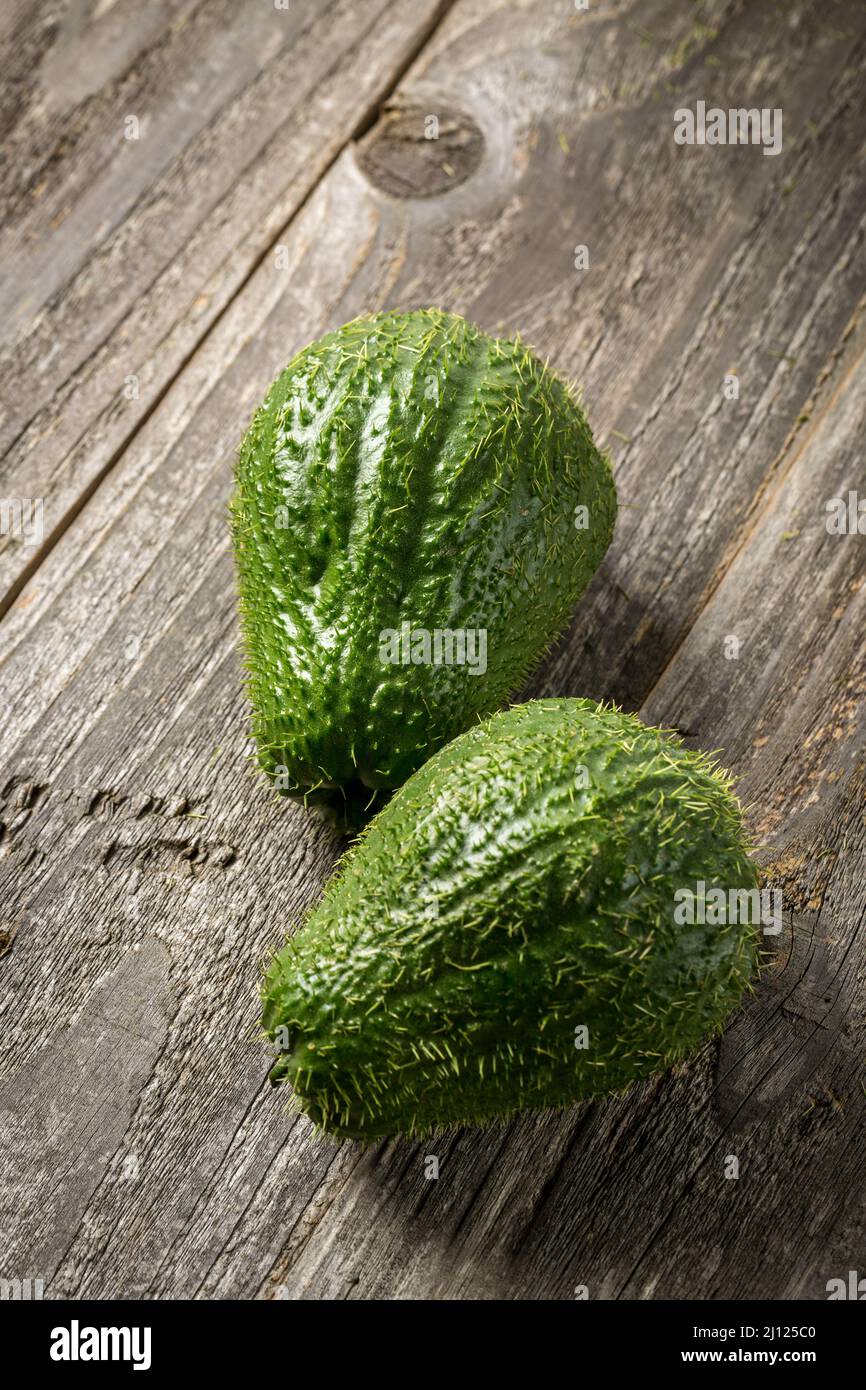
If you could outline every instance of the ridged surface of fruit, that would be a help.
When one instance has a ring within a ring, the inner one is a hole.
[[[564,385],[520,344],[489,338],[460,318],[433,310],[360,319],[304,349],[275,381],[243,440],[231,512],[253,722],[260,764],[283,791],[350,823],[361,820],[437,748],[506,701],[563,626],[610,543],[617,500],[609,466],[595,446],[583,412]],[[452,647],[441,637],[442,653],[458,659],[424,664],[424,639],[404,635],[458,633]],[[470,646],[461,665],[460,633]]]
[[[291,1082],[298,1105],[321,1127],[336,1135],[369,1138],[488,1121],[524,1108],[558,1106],[619,1090],[693,1053],[739,1002],[756,967],[760,926],[735,920],[680,925],[675,919],[677,890],[755,890],[756,870],[745,849],[739,804],[713,761],[615,709],[569,699],[530,702],[501,713],[452,742],[414,775],[365,831],[305,925],[273,961],[264,985],[263,1025],[282,1051],[271,1077]]]

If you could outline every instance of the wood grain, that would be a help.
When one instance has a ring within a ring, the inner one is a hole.
[[[6,208],[0,243],[4,271],[0,307],[5,330],[0,362],[0,441],[3,496],[43,498],[45,543],[36,547],[0,536],[0,613],[74,517],[200,343],[354,132],[364,127],[452,0],[419,0],[410,7],[387,0],[298,0],[279,10],[268,0],[171,0],[145,6],[129,0],[94,6],[68,3],[58,21],[53,10],[21,4],[0,45],[0,63],[8,76],[7,105],[0,113],[9,159],[0,182]]]
[[[0,960],[0,1123],[3,1277],[44,1277],[49,1296],[562,1299],[585,1284],[592,1298],[824,1298],[826,1281],[856,1267],[863,1237],[864,652],[866,537],[827,533],[825,501],[860,486],[864,421],[863,105],[866,22],[860,5],[775,5],[651,3],[574,8],[460,0],[428,38],[395,94],[410,110],[469,113],[485,139],[477,172],[447,193],[396,199],[370,185],[348,146],[321,172],[287,229],[277,232],[284,256],[262,256],[184,360],[9,610],[0,628],[4,710],[0,874],[9,948]],[[266,1084],[267,1050],[256,1035],[258,965],[317,897],[342,845],[326,828],[270,798],[250,770],[225,511],[234,448],[252,408],[293,349],[364,309],[431,302],[464,312],[490,330],[520,332],[583,389],[591,419],[612,450],[623,508],[615,544],[567,634],[528,692],[614,697],[703,747],[719,747],[737,775],[767,882],[785,889],[785,927],[756,996],[695,1062],[625,1098],[417,1145],[394,1140],[369,1151],[317,1141]],[[675,146],[673,109],[696,102],[783,107],[786,148],[774,159],[753,148]],[[84,454],[101,438],[96,414],[80,426]],[[180,251],[169,252],[184,295],[193,293]],[[427,1152],[442,1160],[438,1183],[423,1178]],[[589,247],[589,269],[575,270],[575,245]],[[722,392],[729,373],[739,376],[737,400]],[[727,1156],[739,1158],[739,1179],[724,1178]]]

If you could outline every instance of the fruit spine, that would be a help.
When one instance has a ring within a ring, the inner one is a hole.
[[[751,899],[757,875],[744,843],[740,811],[726,777],[708,757],[614,709],[567,699],[530,702],[501,713],[452,742],[411,778],[365,832],[306,924],[274,959],[264,985],[263,1024],[281,1052],[271,1076],[292,1082],[297,1104],[323,1129],[342,1137],[374,1138],[504,1118],[520,1109],[558,1106],[617,1091],[686,1057],[714,1032],[743,995],[756,966],[760,930],[752,920],[678,922],[677,897],[700,882]]]
[[[257,412],[241,446],[231,515],[258,761],[278,789],[346,824],[360,823],[435,750],[506,701],[563,627],[611,541],[617,498],[609,466],[594,444],[586,418],[564,384],[519,343],[492,339],[459,317],[432,310],[361,318],[306,348],[285,368]]]

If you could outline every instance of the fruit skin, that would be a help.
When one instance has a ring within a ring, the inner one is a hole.
[[[344,857],[342,868],[306,924],[273,960],[263,986],[263,1026],[282,1052],[270,1076],[293,1084],[296,1104],[332,1135],[370,1140],[397,1132],[417,1134],[613,1093],[688,1056],[720,1025],[747,988],[758,959],[759,927],[745,923],[676,925],[674,892],[703,880],[708,887],[753,890],[758,877],[744,845],[740,810],[726,777],[710,759],[624,713],[583,700],[559,699],[518,704],[453,741],[409,780]],[[575,1028],[588,1027],[588,1049],[575,1048]]]
[[[237,464],[232,523],[254,732],[260,765],[281,790],[349,826],[361,822],[437,748],[507,701],[563,627],[611,541],[617,500],[609,465],[594,444],[585,416],[565,385],[519,343],[491,339],[458,316],[427,310],[360,318],[301,351],[273,384],[243,440]],[[463,665],[382,664],[383,632],[486,631],[486,671]],[[588,508],[588,529],[575,525],[578,506]]]

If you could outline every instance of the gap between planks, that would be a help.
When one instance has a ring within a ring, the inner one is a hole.
[[[858,303],[841,337],[803,406],[803,414],[809,414],[808,424],[801,427],[798,419],[794,422],[778,454],[755,492],[750,510],[737,539],[728,549],[710,578],[699,600],[689,626],[682,634],[644,696],[642,705],[648,704],[678,658],[681,650],[741,554],[747,549],[765,514],[769,511],[816,429],[816,423],[812,417],[814,409],[820,405],[819,423],[825,419],[858,366],[866,346],[859,350],[853,362],[849,363],[842,380],[835,383],[829,398],[822,400],[830,386],[835,368],[843,358],[845,345],[861,326],[860,320],[866,307],[866,295]]]
[[[367,102],[354,126],[344,140],[338,143],[317,178],[305,192],[286,221],[250,264],[234,290],[156,393],[153,399],[105,463],[68,508],[35,554],[0,598],[0,622],[5,617],[24,589],[111,473],[125,453],[148,423],[203,346],[222,322],[262,265],[285,236],[344,152],[372,128],[382,109],[444,22],[458,0],[438,0],[437,5],[379,91]]]

